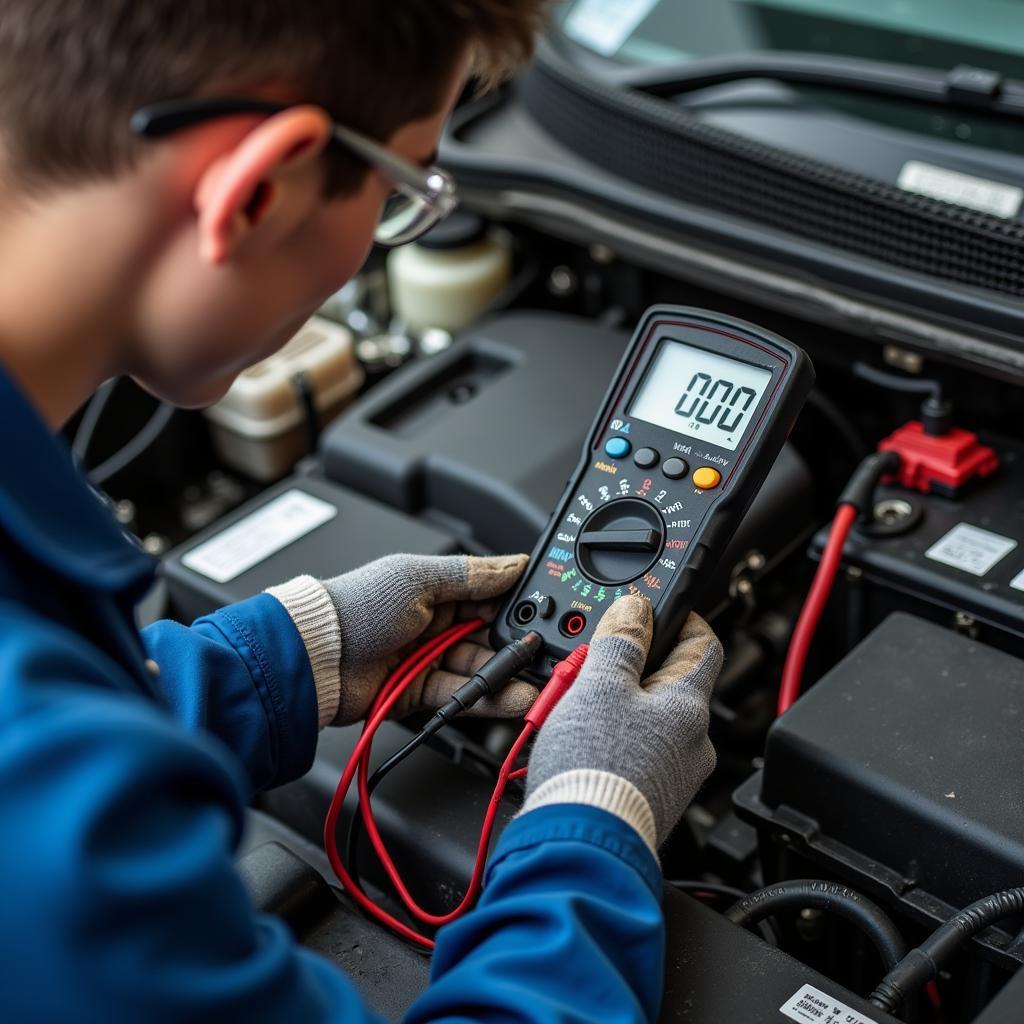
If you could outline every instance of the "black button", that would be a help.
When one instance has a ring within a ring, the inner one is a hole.
[[[636,451],[634,457],[634,461],[637,466],[641,468],[646,469],[656,465],[660,458],[659,452],[651,448],[645,447]]]
[[[677,458],[670,458],[664,464],[662,468],[663,474],[670,479],[679,479],[683,478],[688,474],[689,470],[688,464],[684,460]]]

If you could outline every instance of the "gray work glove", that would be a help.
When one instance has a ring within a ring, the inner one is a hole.
[[[337,614],[340,631],[340,701],[332,725],[348,724],[363,718],[390,672],[420,645],[454,623],[479,618],[492,621],[500,605],[498,599],[518,581],[529,559],[524,555],[490,557],[390,555],[344,575],[322,581]],[[441,706],[493,653],[482,634],[475,634],[455,647],[415,681],[392,712],[397,717]],[[516,680],[495,699],[480,701],[473,709],[476,714],[499,717],[521,717],[538,693],[530,684]]]
[[[661,669],[641,680],[641,673],[652,640],[653,614],[650,602],[639,596],[626,596],[615,602],[600,620],[578,679],[553,711],[537,737],[529,762],[526,811],[552,803],[587,803],[607,809],[631,823],[655,850],[667,837],[715,765],[715,754],[708,736],[709,700],[723,660],[722,646],[703,618],[691,613],[677,643]]]

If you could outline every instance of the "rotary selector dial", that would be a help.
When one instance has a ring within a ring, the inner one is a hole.
[[[621,498],[596,509],[583,523],[576,542],[576,563],[587,578],[604,586],[619,586],[641,578],[657,563],[663,552],[665,541],[665,523],[660,511],[646,501],[636,498]]]
[[[702,516],[705,502],[687,507],[684,501],[668,492],[672,482],[647,478],[632,480],[623,476],[604,482],[606,471],[598,464],[580,492],[570,499],[545,555],[543,585],[527,590],[524,596],[538,604],[548,597],[562,615],[577,612],[587,616],[600,613],[603,607],[628,593],[641,594],[656,604],[687,556],[688,547],[699,519],[683,518],[692,510]]]

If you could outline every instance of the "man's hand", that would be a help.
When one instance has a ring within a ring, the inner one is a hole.
[[[661,669],[641,680],[641,673],[652,639],[653,611],[644,597],[628,596],[614,603],[600,620],[578,679],[558,704],[538,735],[529,763],[526,811],[545,804],[581,802],[600,806],[628,820],[654,848],[664,841],[716,764],[708,733],[710,695],[723,661],[722,647],[708,625],[694,613],[687,620],[678,642]]]
[[[523,555],[482,558],[463,556],[443,557],[392,555],[341,576],[323,582],[337,613],[341,636],[341,691],[339,708],[332,725],[348,724],[363,718],[388,674],[424,641],[439,634],[455,622],[481,618],[490,622],[498,610],[499,598],[517,582],[529,560]],[[446,656],[412,684],[394,710],[396,717],[441,706],[493,653],[486,645],[485,635],[476,635],[452,648]],[[476,714],[513,718],[524,713],[536,696],[537,690],[526,682],[514,681],[494,700],[481,701],[473,710]]]

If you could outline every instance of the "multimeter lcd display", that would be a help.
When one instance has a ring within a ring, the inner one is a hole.
[[[750,425],[760,400],[773,377],[769,370],[717,355],[692,346],[669,340],[663,343],[629,411],[631,416],[666,428],[689,437],[735,451]]]

